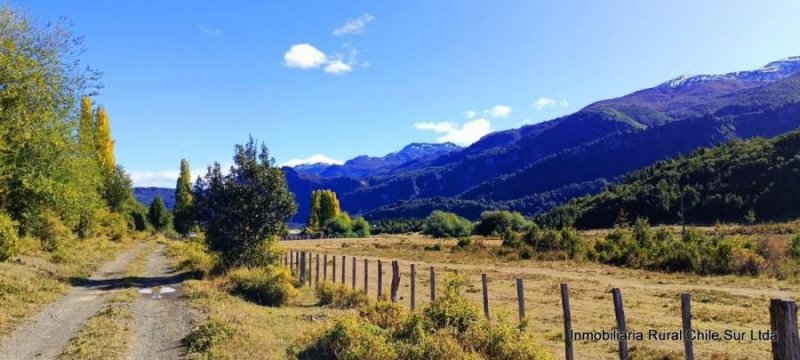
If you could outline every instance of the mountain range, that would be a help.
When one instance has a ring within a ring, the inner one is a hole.
[[[384,158],[358,157],[342,165],[312,166],[285,169],[290,189],[295,193],[301,208],[294,220],[301,223],[307,215],[307,202],[313,189],[327,188],[336,191],[344,210],[373,219],[396,217],[424,217],[433,209],[451,210],[473,219],[486,209],[501,208],[517,210],[529,215],[540,213],[576,197],[600,192],[627,172],[704,147],[758,136],[771,137],[800,127],[800,57],[791,57],[770,63],[760,69],[717,75],[681,76],[658,85],[617,98],[595,102],[572,114],[521,128],[491,133],[462,150],[451,146],[442,151],[409,158],[393,157],[391,163]]]

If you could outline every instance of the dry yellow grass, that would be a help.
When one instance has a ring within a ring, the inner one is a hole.
[[[14,259],[0,263],[0,325],[0,336],[8,335],[18,325],[41,310],[43,306],[57,300],[68,291],[71,280],[88,276],[92,271],[124,250],[136,244],[130,240],[114,242],[101,238],[67,241],[64,247],[54,254],[42,251],[38,240],[27,238],[22,240],[20,254]]]
[[[185,283],[184,289],[190,305],[201,312],[207,318],[201,323],[210,321],[225,324],[232,330],[233,334],[226,341],[217,342],[203,353],[190,354],[189,359],[287,359],[287,348],[298,339],[322,325],[322,323],[342,314],[345,310],[335,310],[316,306],[317,300],[311,288],[303,288],[289,306],[274,308],[253,304],[235,296],[230,295],[222,290],[224,280],[220,278],[211,280],[192,280]]]
[[[383,285],[387,292],[391,280],[389,260],[399,260],[401,267],[400,302],[409,303],[409,263],[417,265],[417,307],[424,306],[429,300],[429,266],[437,268],[437,281],[451,271],[465,276],[471,284],[465,295],[477,304],[481,301],[480,273],[488,274],[492,316],[517,317],[514,277],[522,277],[525,282],[525,296],[529,330],[537,333],[538,340],[558,357],[563,355],[563,329],[559,283],[566,282],[570,285],[573,329],[579,331],[609,330],[616,326],[610,289],[621,287],[629,330],[679,330],[681,325],[679,296],[683,291],[693,294],[694,328],[699,329],[732,330],[769,329],[768,302],[772,297],[792,297],[800,288],[795,282],[762,277],[717,276],[711,277],[683,274],[668,274],[615,267],[586,262],[564,261],[516,260],[494,256],[501,243],[496,240],[484,240],[485,249],[472,252],[450,252],[456,242],[452,240],[434,240],[415,235],[357,239],[286,241],[281,244],[289,250],[305,250],[315,253],[337,256],[337,282],[341,282],[341,255],[347,256],[346,284],[351,285],[352,255],[357,257],[357,288],[363,288],[363,258],[369,258],[369,293],[375,296],[377,280],[377,258],[385,260]],[[697,358],[742,359],[769,358],[770,342],[745,340],[741,342],[727,342],[699,341],[694,344]],[[681,354],[682,341],[648,341],[629,343],[644,358]],[[600,342],[580,341],[575,344],[576,357],[584,359],[616,358],[617,342]],[[425,247],[436,243],[442,243],[443,251],[425,251]],[[329,264],[328,277],[333,274]]]

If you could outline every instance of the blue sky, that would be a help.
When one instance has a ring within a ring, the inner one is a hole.
[[[65,15],[76,33],[85,37],[84,61],[103,71],[104,88],[95,99],[109,110],[117,157],[139,186],[173,186],[181,157],[190,160],[195,177],[211,162],[230,162],[234,144],[245,142],[250,134],[266,142],[279,165],[312,157],[345,160],[361,154],[382,155],[412,142],[456,141],[464,146],[489,131],[513,128],[573,112],[594,101],[619,96],[684,74],[719,73],[757,68],[773,60],[800,54],[799,1],[469,1],[193,1],[29,0],[10,2],[44,23]]]

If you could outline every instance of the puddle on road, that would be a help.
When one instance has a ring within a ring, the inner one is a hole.
[[[165,286],[163,287],[144,288],[137,291],[141,294],[152,295],[151,298],[154,299],[162,298],[162,295],[167,294],[173,293],[176,291],[174,288]]]

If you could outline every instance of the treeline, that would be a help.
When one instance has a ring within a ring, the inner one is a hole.
[[[324,234],[329,236],[344,237],[370,237],[371,231],[369,223],[362,217],[351,218],[348,213],[341,210],[340,204],[335,191],[325,189],[312,191],[310,215],[307,226],[303,232],[310,235]]]
[[[61,243],[75,237],[83,238],[101,235],[120,240],[130,230],[139,228],[136,218],[141,218],[145,210],[134,201],[130,178],[115,161],[109,116],[104,107],[93,105],[90,96],[98,87],[99,74],[79,62],[80,39],[73,36],[62,26],[40,26],[22,14],[4,6],[0,10],[0,110],[0,261],[15,255],[17,237],[30,236],[41,239],[45,249],[55,251],[61,247]]]
[[[795,131],[771,139],[757,138],[744,141],[736,141],[713,148],[698,150],[689,156],[660,162],[629,174],[621,184],[610,185],[607,190],[597,195],[581,197],[537,217],[538,223],[557,228],[571,223],[578,228],[603,228],[612,226],[618,214],[625,212],[632,218],[645,217],[656,223],[680,223],[682,219],[689,223],[713,223],[717,221],[744,223],[785,218],[800,214],[800,158],[800,132]]]

